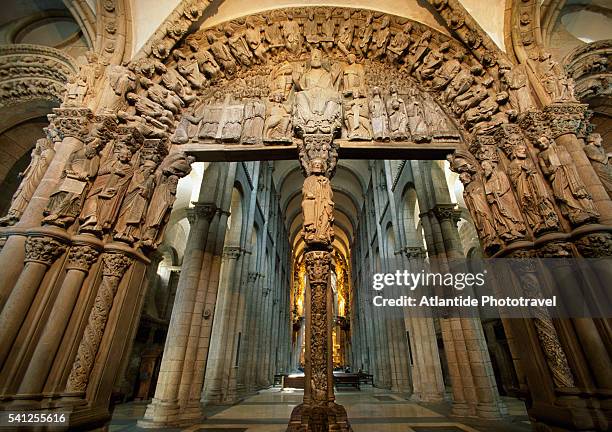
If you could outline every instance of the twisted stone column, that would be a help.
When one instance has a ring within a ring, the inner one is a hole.
[[[79,346],[76,359],[71,370],[66,387],[66,392],[86,392],[88,382],[103,335],[118,287],[125,273],[132,263],[133,259],[123,254],[115,252],[108,252],[102,255],[102,280],[95,298],[93,308],[90,313],[83,337]]]
[[[48,236],[29,236],[25,244],[25,265],[0,315],[0,358],[0,366],[4,363],[8,354],[39,288],[47,270],[51,265],[66,249],[65,245],[56,239]]]
[[[102,245],[91,236],[83,236],[82,243],[77,243],[70,248],[67,259],[66,272],[63,282],[39,341],[35,349],[19,389],[19,393],[36,393],[41,392],[50,369],[69,321],[83,283],[91,267],[97,260]]]

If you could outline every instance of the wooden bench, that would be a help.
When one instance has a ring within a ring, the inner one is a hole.
[[[345,386],[348,387],[354,387],[360,391],[360,378],[358,374],[338,373],[339,374],[334,373],[334,385],[337,387]]]
[[[302,376],[285,376],[284,381],[283,388],[289,388],[304,389],[305,387],[305,378],[302,374]]]

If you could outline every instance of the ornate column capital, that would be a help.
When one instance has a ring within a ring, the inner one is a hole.
[[[550,127],[553,139],[566,134],[574,134],[578,136],[584,136],[586,133],[586,124],[589,116],[587,115],[588,105],[584,104],[569,102],[563,102],[559,103],[553,103],[544,107],[544,112],[546,116],[546,120]]]
[[[547,122],[547,117],[545,113],[541,111],[537,110],[531,110],[521,114],[519,117],[518,123],[521,128],[527,135],[532,141],[535,141],[544,134],[546,133],[548,127]]]
[[[66,250],[66,246],[62,243],[50,237],[28,237],[25,244],[25,262],[36,262],[49,266]]]
[[[305,253],[305,264],[309,282],[311,286],[321,286],[325,287],[327,286],[330,273],[331,259],[331,253],[324,251],[311,251]]]
[[[92,265],[96,262],[100,252],[98,249],[90,245],[75,245],[70,248],[66,268],[69,270],[79,270],[87,273],[90,269]]]
[[[217,212],[218,208],[214,203],[210,203],[192,202],[194,205],[194,207],[187,209],[187,217],[191,225],[192,224],[199,219],[205,219],[210,223],[212,219]]]
[[[121,253],[114,252],[104,253],[102,260],[103,264],[103,273],[102,271],[104,277],[112,277],[121,278],[127,270],[132,263],[133,259]]]
[[[586,235],[575,241],[575,245],[582,256],[586,258],[603,258],[612,256],[612,233],[608,232],[601,232]]]
[[[542,258],[570,258],[573,256],[572,247],[572,243],[561,241],[552,241],[545,244],[537,250],[537,255]]]
[[[413,247],[407,246],[403,248],[402,247],[401,251],[406,257],[410,259],[423,258],[425,257],[425,251],[423,247]]]
[[[56,129],[60,132],[63,137],[73,137],[82,140],[88,134],[90,122],[93,120],[93,114],[91,110],[87,108],[54,108],[54,113],[48,116],[49,120],[52,121]]]
[[[460,215],[460,211],[457,209],[455,204],[437,204],[432,210],[438,220],[441,221],[449,219],[455,222],[459,219]]]

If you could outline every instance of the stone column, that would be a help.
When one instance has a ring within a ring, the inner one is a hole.
[[[48,268],[66,249],[63,237],[54,237],[40,233],[37,237],[33,235],[28,237],[25,244],[25,265],[3,309],[0,315],[0,327],[2,331],[0,335],[0,366],[4,363],[8,354],[39,288]]]
[[[65,392],[76,393],[85,392],[94,363],[104,332],[117,290],[123,276],[133,262],[133,258],[118,252],[107,252],[102,255],[102,280],[95,298],[93,308],[90,313],[83,337],[79,346],[77,356],[68,379]]]
[[[330,287],[330,279],[331,253],[333,237],[333,210],[332,191],[330,180],[335,171],[338,145],[334,143],[332,134],[305,134],[299,146],[302,167],[306,177],[302,192],[302,200],[303,223],[302,236],[306,244],[305,258],[307,277],[305,310],[306,322],[305,386],[303,403],[294,408],[287,430],[289,432],[332,430],[346,432],[351,430],[344,407],[335,403],[333,384],[332,349],[331,329],[332,325],[332,293]]]
[[[103,244],[92,236],[86,235],[72,239],[74,243],[69,250],[66,266],[66,274],[50,314],[22,381],[19,388],[19,393],[37,393],[41,392],[52,364],[50,360],[55,357],[65,330],[69,323],[71,315],[83,283],[92,265],[96,262]]]
[[[216,209],[212,203],[205,205],[197,205],[190,217],[192,223],[180,275],[168,333],[167,337],[154,399],[148,406],[143,419],[138,422],[140,427],[150,428],[177,425],[179,412],[178,396],[181,378],[186,360],[187,346],[189,342],[191,326],[202,265],[203,256],[209,229],[210,220]]]

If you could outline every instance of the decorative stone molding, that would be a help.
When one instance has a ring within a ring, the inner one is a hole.
[[[242,253],[244,252],[242,248],[238,246],[225,246],[223,250],[223,258],[235,260],[239,258]]]
[[[102,255],[102,280],[95,298],[93,308],[90,313],[83,337],[79,346],[76,358],[69,376],[66,388],[66,392],[84,392],[87,388],[89,379],[104,332],[117,290],[123,276],[132,263],[133,259],[121,253],[113,252],[108,252]]]
[[[79,270],[88,273],[92,265],[96,262],[100,252],[98,248],[88,245],[75,245],[70,248],[67,261],[66,268],[68,270]]]
[[[544,258],[571,258],[573,255],[572,247],[572,243],[560,241],[553,241],[545,244],[539,248],[537,252],[537,256]]]
[[[60,132],[62,137],[71,137],[83,140],[88,133],[90,124],[94,117],[92,111],[86,108],[54,108],[53,113],[48,116],[54,127]]]
[[[437,204],[432,210],[434,214],[439,221],[446,220],[456,221],[460,218],[461,214],[460,210],[457,209],[455,204]]]
[[[424,258],[426,255],[425,249],[422,247],[411,247],[407,246],[403,248],[402,248],[401,252],[403,252],[408,259],[415,259]]]
[[[30,100],[41,99],[59,103],[63,97],[65,84],[70,76],[77,72],[78,68],[74,59],[64,52],[50,47],[25,44],[0,46],[0,108],[25,102]]]
[[[209,223],[217,212],[218,208],[214,203],[207,203],[193,202],[194,207],[187,210],[188,214],[187,215],[189,221],[192,225],[196,221],[201,218],[207,220]]]
[[[549,126],[554,139],[566,134],[574,134],[580,137],[585,137],[588,121],[587,112],[588,108],[588,104],[570,103],[554,103],[544,107],[544,112],[546,116],[546,120]]]
[[[612,62],[609,61],[612,56],[612,40],[601,40],[578,46],[563,59],[563,63],[569,76],[573,78],[576,84],[575,91],[576,97],[582,101],[589,99],[603,96],[608,97],[612,97]]]
[[[66,246],[62,243],[50,237],[28,237],[25,244],[25,262],[34,262],[43,264],[46,266],[50,266],[59,256],[65,252]]]
[[[97,26],[96,31],[96,41],[95,45],[96,51],[100,56],[103,63],[108,64],[120,64],[131,57],[131,29],[130,27],[131,19],[128,0],[96,0],[96,22]]]

